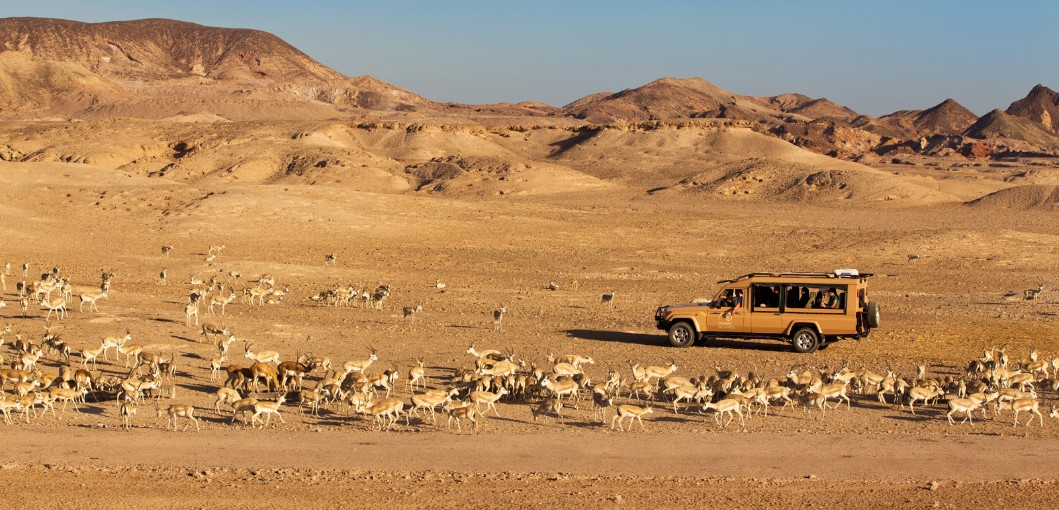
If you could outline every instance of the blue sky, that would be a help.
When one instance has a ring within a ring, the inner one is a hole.
[[[589,94],[640,86],[661,77],[701,77],[737,94],[768,95],[792,92],[832,99],[862,113],[878,116],[901,109],[925,109],[951,97],[978,114],[1006,107],[1039,83],[1059,91],[1059,2],[929,1],[850,2],[846,1],[622,1],[535,0],[520,2],[468,0],[460,1],[204,1],[158,2],[150,1],[0,0],[0,16],[54,17],[89,22],[161,17],[215,26],[262,29],[280,37],[322,63],[348,75],[368,74],[434,100],[473,103],[537,101],[559,106]]]

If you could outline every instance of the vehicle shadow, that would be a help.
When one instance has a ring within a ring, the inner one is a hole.
[[[580,339],[606,342],[625,343],[669,347],[665,335],[614,331],[575,329],[563,331],[569,336]],[[763,342],[751,340],[719,339],[710,339],[696,345],[709,347],[778,352],[785,352],[790,351],[790,346],[781,342]]]
[[[590,330],[581,329],[571,329],[563,331],[569,336],[580,339],[607,342],[640,344],[643,345],[661,345],[666,343],[663,336],[656,334],[633,333],[620,331]]]

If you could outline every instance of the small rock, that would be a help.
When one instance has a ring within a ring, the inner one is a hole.
[[[928,485],[927,489],[931,491],[936,491],[940,487],[940,483],[939,482],[935,480],[936,481],[931,481]]]
[[[817,475],[813,474],[811,474],[806,476],[806,478],[810,480],[814,480],[817,479]]]

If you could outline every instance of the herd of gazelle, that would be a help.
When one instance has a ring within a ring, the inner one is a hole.
[[[592,400],[592,419],[619,430],[646,429],[643,417],[656,413],[662,405],[681,417],[694,407],[700,413],[710,413],[719,428],[725,429],[737,418],[743,431],[748,420],[758,414],[767,416],[771,406],[804,408],[803,414],[818,411],[821,418],[844,402],[849,410],[855,397],[903,407],[917,417],[916,408],[931,407],[954,425],[956,417],[973,424],[975,411],[984,418],[1010,411],[1015,426],[1024,412],[1044,426],[1039,393],[1059,391],[1059,359],[1040,359],[1034,350],[1025,362],[1010,362],[1004,348],[990,349],[969,363],[961,376],[930,377],[925,363],[919,364],[914,377],[904,378],[889,368],[883,373],[870,370],[791,368],[782,379],[768,379],[753,372],[743,375],[718,368],[713,375],[679,376],[676,361],[651,366],[630,361],[626,374],[610,368],[600,380],[594,382],[585,371],[597,362],[591,357],[577,354],[549,355],[542,364],[517,358],[512,350],[467,348],[468,366],[461,368],[434,368],[430,378],[424,359],[419,359],[406,371],[408,398],[396,398],[400,373],[396,364],[380,372],[378,351],[370,347],[363,356],[334,366],[329,358],[306,353],[285,361],[281,352],[255,349],[252,342],[243,342],[244,356],[250,364],[227,363],[229,346],[238,341],[229,327],[206,323],[201,326],[201,340],[216,343],[218,357],[210,359],[211,382],[225,374],[224,383],[215,391],[214,414],[232,413],[224,422],[232,423],[240,417],[251,426],[270,427],[273,414],[279,423],[286,423],[282,414],[285,403],[296,403],[311,415],[318,415],[322,407],[369,416],[374,428],[389,430],[403,417],[407,426],[413,418],[437,423],[437,411],[447,414],[446,428],[461,432],[465,421],[475,432],[487,415],[502,416],[498,403],[525,403],[534,421],[553,419],[561,424],[567,419],[564,410],[580,408],[581,400]],[[98,346],[81,348],[79,364],[70,360],[71,349],[49,323],[38,343],[6,328],[0,342],[15,351],[9,368],[0,369],[0,411],[10,425],[12,411],[22,411],[25,421],[38,417],[37,408],[56,414],[55,404],[78,411],[90,399],[113,398],[124,428],[129,428],[146,396],[174,398],[175,357],[145,352],[142,346],[133,343],[132,331],[100,338]],[[201,413],[191,404],[156,405],[158,416],[166,418],[166,428],[200,426]],[[44,373],[48,356],[53,358],[59,372],[55,374]],[[112,362],[112,375],[104,375],[97,365]],[[1053,405],[1050,416],[1059,418],[1059,410]],[[260,392],[266,391],[274,398],[266,400]],[[428,388],[431,379],[441,387]],[[5,393],[10,384],[16,393]]]
[[[630,378],[610,369],[601,381],[593,382],[584,367],[595,363],[591,357],[576,355],[548,356],[545,367],[516,358],[512,351],[466,349],[473,358],[473,368],[454,368],[443,388],[427,389],[427,370],[421,358],[407,372],[408,401],[392,397],[400,373],[396,365],[375,374],[370,369],[379,359],[374,347],[367,356],[333,367],[330,358],[303,354],[285,362],[278,351],[255,350],[252,342],[244,342],[244,357],[251,365],[229,364],[228,350],[237,340],[230,326],[205,321],[200,325],[202,341],[216,343],[218,356],[209,359],[211,382],[226,374],[225,383],[216,391],[215,413],[225,404],[233,410],[231,421],[244,414],[251,414],[250,424],[268,426],[273,415],[284,424],[280,410],[290,397],[316,415],[322,406],[348,406],[348,410],[371,416],[379,429],[392,429],[403,415],[407,424],[423,410],[435,421],[439,408],[448,415],[447,427],[462,431],[462,421],[469,421],[475,431],[489,411],[499,417],[498,402],[528,402],[534,421],[553,417],[562,424],[564,407],[577,409],[582,399],[592,398],[594,418],[606,424],[608,409],[613,409],[610,428],[631,429],[634,421],[644,431],[643,417],[656,411],[651,403],[666,401],[676,415],[696,404],[700,413],[712,412],[718,427],[725,428],[737,417],[744,431],[747,419],[758,413],[767,415],[771,405],[802,406],[808,412],[818,408],[821,417],[844,402],[851,408],[852,395],[874,394],[877,401],[910,408],[937,405],[944,398],[949,424],[955,424],[954,416],[972,424],[976,410],[985,419],[991,407],[995,416],[1010,410],[1016,426],[1021,412],[1044,423],[1038,392],[1059,391],[1059,359],[1040,360],[1034,350],[1026,362],[1010,365],[1004,349],[991,349],[970,362],[963,377],[930,378],[921,364],[914,378],[905,379],[888,369],[885,374],[866,370],[790,370],[783,379],[767,379],[751,373],[744,376],[718,369],[716,375],[689,377],[677,375],[677,364],[645,365],[630,362]],[[0,411],[11,424],[11,411],[21,411],[27,422],[38,406],[55,414],[54,403],[72,404],[75,410],[91,395],[113,391],[124,427],[129,427],[145,395],[164,397],[163,385],[175,375],[175,357],[146,352],[142,345],[132,344],[132,332],[101,338],[99,345],[80,348],[80,365],[71,363],[71,348],[49,324],[39,342],[24,340],[21,332],[14,333],[12,360],[0,372]],[[61,321],[67,315],[66,304],[73,296],[97,313],[97,301],[107,299],[114,272],[103,271],[99,288],[75,288],[57,267],[33,283],[19,282],[16,288],[24,314],[31,298]],[[199,326],[198,308],[222,315],[238,295],[230,286],[240,275],[229,272],[227,285],[214,277],[206,281],[192,277],[186,313],[187,324]],[[351,286],[321,293],[314,300],[337,306],[355,306],[358,299],[378,308],[391,291],[385,284],[372,291]],[[265,274],[242,292],[245,303],[280,302],[289,289],[276,287],[274,278]],[[194,406],[177,404],[157,409],[167,420],[167,428],[181,418],[200,427]],[[108,362],[111,349],[122,366],[117,375],[104,376],[97,366]],[[41,361],[53,355],[59,374],[45,374]],[[494,330],[502,330],[505,305],[492,313]],[[403,315],[412,325],[423,305],[403,308]],[[269,402],[251,396],[263,386],[277,397]],[[224,245],[210,247],[206,261],[213,263]],[[1025,299],[1036,301],[1044,286],[1025,291]],[[614,305],[614,291],[602,295],[601,304]],[[166,245],[161,252],[168,257],[173,247]],[[438,280],[435,286],[442,293],[447,287]],[[9,382],[16,393],[6,394]],[[0,334],[0,346],[9,342]],[[1050,416],[1059,417],[1054,405]],[[333,255],[324,260],[334,265]]]

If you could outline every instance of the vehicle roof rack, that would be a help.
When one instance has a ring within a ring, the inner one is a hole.
[[[874,276],[874,273],[861,273],[854,270],[837,270],[834,272],[784,272],[780,273],[770,272],[755,272],[742,275],[732,279],[726,279],[718,280],[716,284],[725,284],[755,277],[808,277],[831,278],[847,278],[856,279]]]

